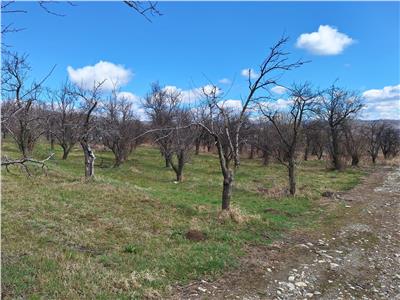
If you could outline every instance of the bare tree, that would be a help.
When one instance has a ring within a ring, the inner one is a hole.
[[[261,90],[269,88],[270,85],[275,84],[282,72],[301,66],[304,62],[300,60],[290,64],[287,60],[288,53],[284,52],[282,48],[288,39],[283,37],[270,49],[269,53],[259,67],[257,77],[254,79],[254,74],[249,70],[248,82],[249,92],[247,96],[242,102],[242,107],[235,111],[224,106],[224,102],[219,89],[215,86],[206,86],[203,90],[203,94],[209,114],[208,118],[209,122],[200,121],[196,123],[206,130],[215,139],[223,180],[222,205],[222,210],[229,210],[230,206],[235,169],[240,165],[239,147],[242,141],[241,130],[250,108],[258,101],[265,97],[258,95]]]
[[[70,83],[67,81],[62,84],[60,88],[50,91],[50,96],[53,104],[50,107],[51,111],[49,129],[50,127],[51,134],[55,139],[58,144],[62,147],[63,151],[62,159],[65,160],[74,146],[79,140],[79,136],[80,130],[79,126],[80,118],[81,117],[77,109],[77,95],[73,93],[73,89]]]
[[[346,150],[348,154],[351,158],[351,166],[358,166],[361,157],[365,151],[366,145],[361,124],[358,124],[356,120],[349,120],[343,124],[343,128],[345,139],[345,144]]]
[[[93,115],[99,103],[101,94],[101,86],[104,84],[105,80],[101,82],[95,82],[90,90],[85,89],[82,87],[76,87],[72,94],[76,95],[81,101],[81,120],[79,126],[79,141],[81,145],[82,149],[84,153],[85,173],[85,178],[90,178],[94,177],[94,163],[96,158],[94,153],[90,145],[92,138],[92,132],[94,128],[95,122],[93,122]]]
[[[395,157],[398,153],[400,149],[400,131],[396,129],[389,125],[387,125],[382,128],[382,130],[380,138],[380,146],[385,159],[388,159],[390,156]]]
[[[190,151],[193,147],[194,141],[198,135],[197,131],[199,131],[196,127],[192,125],[192,117],[189,110],[180,108],[176,113],[175,120],[175,129],[172,129],[171,135],[172,137],[172,155],[170,159],[170,164],[176,175],[176,181],[181,182],[183,181],[183,170],[186,163],[190,157]],[[175,155],[176,161],[174,158]]]
[[[261,151],[262,163],[265,167],[269,164],[271,156],[272,155],[275,142],[274,139],[273,129],[270,123],[263,121],[263,117],[259,117],[257,125],[257,129],[254,142],[257,149],[257,150]]]
[[[383,124],[378,121],[373,121],[366,126],[365,125],[364,132],[364,136],[366,137],[367,141],[367,151],[369,154],[374,165],[375,163],[376,165],[376,160],[378,156],[381,144],[381,135],[384,128],[384,124]]]
[[[330,143],[330,152],[334,169],[339,170],[343,167],[341,160],[341,156],[343,151],[340,147],[340,136],[343,125],[348,119],[352,117],[363,107],[360,96],[356,92],[347,90],[333,85],[325,91],[320,99],[317,111],[319,118],[327,123]]]
[[[54,69],[40,81],[29,84],[28,74],[31,69],[27,61],[27,55],[8,54],[3,61],[2,70],[2,99],[8,99],[7,111],[2,112],[2,125],[10,134],[24,157],[27,157],[32,150],[37,140],[44,132],[44,125],[46,122],[44,119],[44,114],[40,112],[41,108],[38,104],[42,89],[43,84],[50,75]]]
[[[104,145],[112,151],[115,157],[114,167],[120,166],[128,157],[136,147],[141,140],[136,138],[138,136],[143,133],[143,126],[139,119],[136,118],[132,110],[132,103],[127,99],[123,97],[118,97],[118,92],[114,89],[110,98],[104,105],[105,114],[101,122],[102,124],[101,134]]]
[[[163,88],[157,83],[152,84],[150,93],[145,97],[143,105],[148,116],[151,122],[151,129],[158,129],[153,131],[153,138],[160,148],[160,151],[164,158],[165,162],[165,166],[169,168],[172,154],[172,147],[173,141],[170,128],[174,127],[174,120],[181,98],[180,92]]]
[[[268,107],[268,104],[260,103],[260,112],[269,120],[275,129],[280,139],[280,145],[279,149],[280,155],[276,155],[278,160],[287,167],[289,180],[289,191],[291,195],[295,195],[296,191],[295,166],[296,166],[296,154],[304,119],[310,116],[316,102],[317,94],[313,92],[310,84],[307,83],[302,85],[294,85],[291,89],[290,96],[292,102],[286,112],[273,110]]]
[[[325,122],[317,119],[313,119],[311,120],[307,120],[304,125],[304,144],[305,142],[304,151],[304,160],[308,160],[309,154],[317,156],[318,160],[321,160],[325,149],[327,144],[326,131],[326,126]]]

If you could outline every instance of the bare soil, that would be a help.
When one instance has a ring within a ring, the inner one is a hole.
[[[321,221],[317,229],[302,231],[293,231],[282,240],[266,247],[250,246],[238,269],[225,274],[213,282],[203,280],[197,281],[185,286],[179,286],[175,288],[172,298],[177,299],[400,299],[400,168],[382,167],[377,169],[352,190],[344,193],[337,194],[332,198],[321,198],[321,204],[327,209],[332,209],[332,217]]]

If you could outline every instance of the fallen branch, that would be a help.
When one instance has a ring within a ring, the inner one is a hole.
[[[31,163],[40,165],[46,175],[47,175],[47,167],[46,162],[51,159],[54,155],[54,153],[52,153],[46,158],[42,160],[38,160],[31,158],[26,157],[21,159],[15,160],[11,160],[7,157],[5,156],[1,158],[1,166],[5,166],[7,171],[9,172],[8,166],[13,165],[19,165],[27,172],[28,176],[31,176],[31,174],[28,167],[25,163]]]

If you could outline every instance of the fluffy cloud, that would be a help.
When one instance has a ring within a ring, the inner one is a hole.
[[[224,84],[230,84],[231,82],[231,80],[227,78],[223,78],[219,80],[219,83]]]
[[[204,85],[206,86],[185,90],[181,89],[175,86],[171,86],[166,86],[165,85],[164,90],[172,92],[177,92],[181,93],[182,103],[190,104],[192,104],[199,100],[203,97],[204,93],[211,94],[211,93],[216,87],[216,95],[221,95],[221,90],[217,87],[212,86],[214,85]]]
[[[399,85],[387,86],[381,89],[374,89],[368,90],[363,93],[363,97],[365,101],[365,106],[362,112],[361,116],[366,119],[400,119],[400,83]]]
[[[254,79],[258,77],[259,75],[254,69],[250,68],[248,69],[244,69],[241,71],[241,75],[246,78],[248,78],[250,76],[251,79]]]
[[[147,120],[147,117],[144,109],[142,106],[140,97],[130,92],[122,91],[117,94],[117,98],[120,99],[124,98],[130,102],[131,102],[132,106],[132,110],[135,115],[143,121],[143,120]]]
[[[239,100],[229,99],[227,100],[226,100],[218,102],[218,106],[219,106],[225,109],[236,111],[240,111],[242,108],[242,102]]]
[[[293,101],[291,100],[293,99],[284,99],[280,98],[279,100],[266,102],[261,103],[263,109],[273,111],[281,111],[286,110]]]
[[[287,89],[284,87],[280,86],[276,86],[272,88],[271,87],[271,91],[277,94],[281,94],[279,95],[286,93]]]
[[[122,99],[123,98],[133,103],[137,103],[140,102],[140,97],[130,92],[123,91],[118,93],[117,96],[118,99]]]
[[[92,88],[94,84],[106,80],[102,86],[103,90],[111,90],[115,87],[120,87],[127,84],[133,75],[131,71],[123,66],[114,64],[110,62],[105,61],[101,61],[94,65],[90,65],[80,68],[75,69],[68,65],[67,70],[70,80],[74,83],[86,89]]]
[[[335,28],[328,25],[320,25],[317,32],[308,33],[304,33],[299,36],[297,40],[296,46],[307,50],[313,54],[320,55],[336,55],[342,53],[345,48],[353,43],[354,41],[353,39],[345,34],[340,32]]]
[[[399,100],[400,98],[400,83],[399,85],[391,86],[387,86],[382,89],[374,89],[368,90],[363,93],[363,96],[366,100],[371,101],[384,101]]]

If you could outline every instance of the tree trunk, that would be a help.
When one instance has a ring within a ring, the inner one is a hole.
[[[66,160],[72,147],[65,146],[61,145],[61,146],[63,150],[63,154],[62,159],[65,160]]]
[[[389,158],[389,152],[387,151],[382,151],[385,161],[386,160]]]
[[[289,189],[290,195],[294,196],[296,192],[296,188],[295,171],[295,163],[293,159],[291,159],[290,158],[288,167],[289,183]]]
[[[200,147],[200,140],[196,140],[195,143],[195,155],[199,155]]]
[[[269,164],[269,156],[268,151],[263,151],[263,165],[266,166]]]
[[[178,182],[182,182],[183,180],[183,170],[185,162],[185,154],[183,149],[178,157],[178,165],[177,180]]]
[[[253,144],[250,145],[250,150],[249,159],[253,159],[254,157],[255,152],[255,148]]]
[[[375,166],[376,162],[377,155],[371,155],[372,161]]]
[[[89,144],[85,141],[81,141],[81,145],[84,152],[85,162],[85,176],[86,178],[90,178],[94,177],[94,162],[96,158]]]
[[[115,157],[114,166],[112,167],[116,168],[118,167],[123,163],[123,159],[121,158],[117,155]]]
[[[180,150],[180,152],[178,152],[176,156],[177,158],[178,163],[176,166],[175,164],[171,159],[170,164],[176,175],[176,181],[178,182],[182,182],[183,180],[183,172],[185,161],[185,154],[184,150]]]
[[[332,160],[333,166],[335,170],[340,170],[342,169],[342,165],[340,159],[339,145],[338,136],[336,130],[332,128],[331,130],[332,140],[332,151],[331,156],[332,154]]]
[[[323,148],[320,148],[317,154],[318,160],[321,160],[323,155]]]
[[[230,208],[230,204],[232,192],[232,188],[233,178],[232,171],[229,170],[224,178],[223,183],[222,202],[222,210],[229,210]]]
[[[304,161],[307,161],[308,160],[309,148],[309,143],[307,142],[305,147],[304,154]]]
[[[53,152],[54,148],[55,140],[52,134],[50,136],[50,148]]]
[[[359,163],[359,159],[358,155],[353,155],[352,158],[352,166],[358,166]]]
[[[170,168],[171,167],[170,160],[169,156],[165,155],[165,166],[166,168]]]

